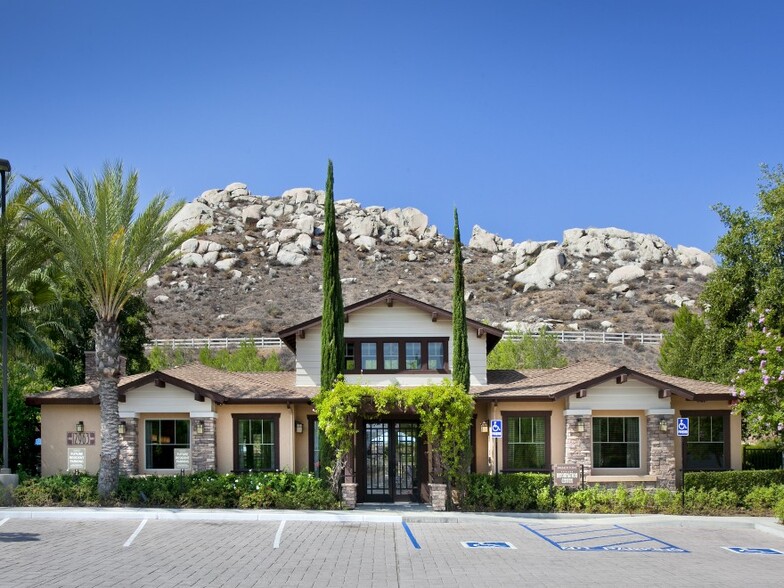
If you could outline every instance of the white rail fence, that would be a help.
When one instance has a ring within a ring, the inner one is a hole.
[[[206,348],[211,349],[226,349],[239,347],[242,342],[252,341],[257,348],[280,348],[284,346],[282,340],[276,337],[235,337],[231,338],[194,338],[172,339],[156,339],[145,345],[145,349],[149,350],[153,347],[196,349]],[[664,336],[660,333],[626,333],[586,331],[552,331],[547,333],[560,342],[594,343],[607,344],[631,344],[636,342],[645,345],[660,345]],[[519,342],[524,335],[520,333],[506,332],[502,338]],[[529,334],[535,338],[539,336],[538,331]]]

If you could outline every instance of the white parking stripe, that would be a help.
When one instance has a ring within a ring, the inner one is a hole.
[[[129,547],[144,527],[146,524],[148,519],[143,519],[139,525],[134,532],[124,544],[123,547]]]
[[[1,526],[7,522],[9,519],[10,521],[10,517],[7,517],[1,521],[0,522],[0,526]]]
[[[279,548],[280,544],[280,542],[283,530],[286,521],[282,520],[280,524],[274,540],[273,547],[275,549]]]

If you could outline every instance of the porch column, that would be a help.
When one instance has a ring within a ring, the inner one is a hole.
[[[565,444],[565,463],[583,465],[585,469],[585,476],[591,474],[592,462],[592,411],[588,409],[568,409],[564,411],[566,435]]]
[[[211,470],[216,470],[216,413],[210,412],[205,413],[191,413],[191,433],[192,437],[191,452],[191,467],[193,472]],[[198,433],[200,426],[203,426],[203,433]]]
[[[341,485],[341,497],[347,509],[355,509],[357,502],[357,484],[355,480],[354,470],[355,453],[356,435],[352,446],[346,458],[346,462],[344,472],[344,481]]]
[[[120,418],[121,423],[125,422],[125,433],[119,435],[120,457],[119,465],[120,465],[120,475],[137,475],[139,472],[139,448],[138,415],[134,413],[125,414],[121,413]]]
[[[675,442],[675,424],[674,409],[650,409],[646,411],[648,454],[648,466],[649,474],[657,476],[657,486],[675,491],[676,485]]]

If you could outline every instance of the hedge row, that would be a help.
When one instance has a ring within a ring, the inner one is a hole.
[[[141,507],[244,508],[325,509],[337,508],[339,504],[325,482],[309,474],[271,473],[233,474],[218,474],[214,472],[202,472],[184,476],[165,476],[121,477],[118,490],[113,500],[107,503],[100,500],[97,491],[97,476],[85,475],[61,475],[23,480],[14,492],[14,502],[20,506],[89,506],[102,504]]]
[[[589,486],[583,489],[551,488],[549,474],[501,474],[497,476],[474,474],[469,476],[460,508],[467,511],[551,512],[627,513],[708,514],[749,514],[768,515],[774,512],[784,521],[784,470],[768,471],[704,472],[686,474],[686,492],[673,492],[665,489],[647,490],[641,487],[631,488],[604,488],[597,486]]]

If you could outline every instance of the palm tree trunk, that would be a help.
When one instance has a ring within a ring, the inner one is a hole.
[[[98,490],[100,498],[107,498],[117,490],[119,479],[119,432],[118,384],[120,373],[120,349],[119,326],[116,320],[99,320],[95,323],[96,366],[99,379],[99,392],[101,415],[101,450],[98,483]]]

